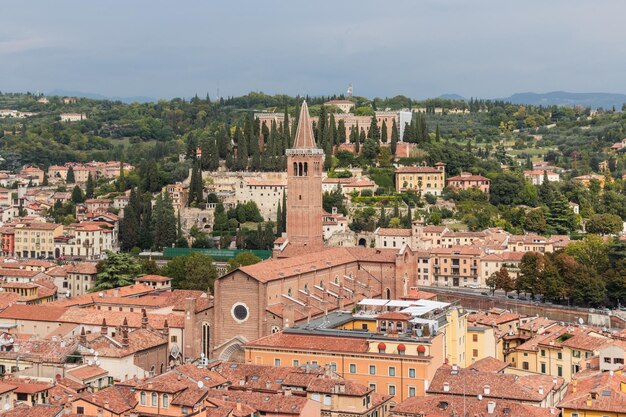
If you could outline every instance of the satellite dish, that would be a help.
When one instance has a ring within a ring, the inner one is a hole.
[[[483,398],[482,394],[478,394],[478,397],[477,397],[479,401],[483,399]]]
[[[91,359],[89,360],[88,361],[88,365],[91,366],[92,366],[93,362]]]
[[[8,340],[8,343],[12,343],[10,344],[14,343],[14,340],[11,336]]]
[[[101,292],[98,294],[100,298],[103,298],[104,297],[104,293],[102,292]]]
[[[201,389],[204,387],[204,383],[202,381],[198,381],[197,384],[198,388]]]
[[[205,356],[206,355],[202,352],[200,355],[201,358],[204,358]]]
[[[94,349],[92,348],[90,348],[89,351],[90,354],[93,354],[94,353]]]
[[[582,325],[584,324],[584,320],[582,318],[578,318],[578,322],[581,326]]]
[[[98,360],[96,360],[95,363],[96,366],[99,366],[100,365],[100,361]]]
[[[96,357],[99,356],[99,352],[97,351],[95,351],[94,354]]]

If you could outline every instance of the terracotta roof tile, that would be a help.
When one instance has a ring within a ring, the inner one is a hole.
[[[390,415],[393,417],[397,416],[418,417],[439,417],[462,416],[464,412],[466,416],[519,417],[553,417],[555,416],[549,408],[544,408],[501,399],[479,400],[475,397],[470,396],[434,395],[435,396],[417,397],[411,397],[392,408]],[[490,401],[495,402],[495,408],[492,415],[488,413],[487,406]]]
[[[279,332],[256,340],[247,344],[249,346],[274,348],[278,350],[282,348],[287,349],[299,349],[315,351],[328,351],[361,353],[369,351],[369,344],[366,338],[352,338],[329,336],[296,334],[283,332]]]

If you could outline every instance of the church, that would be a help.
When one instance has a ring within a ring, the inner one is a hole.
[[[211,357],[223,360],[238,360],[242,352],[241,345],[334,310],[350,310],[360,299],[381,297],[392,299],[405,295],[417,281],[417,257],[408,246],[396,249],[325,247],[322,236],[322,176],[324,152],[316,146],[307,105],[303,101],[293,147],[287,151],[288,188],[287,201],[287,235],[276,240],[273,258],[256,264],[239,268],[221,277],[215,282],[212,327],[210,335]]]

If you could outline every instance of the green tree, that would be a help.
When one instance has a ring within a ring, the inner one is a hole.
[[[397,144],[399,140],[399,133],[397,125],[395,120],[394,118],[392,126],[391,141],[390,147],[392,155],[396,156]]]
[[[66,183],[70,184],[75,183],[75,176],[73,166],[70,165],[68,169],[66,179]]]
[[[89,172],[88,177],[86,184],[86,188],[85,195],[87,199],[90,199],[94,197],[95,189],[95,183],[93,178],[92,177],[91,172],[90,174]]]
[[[163,268],[163,274],[171,278],[173,288],[178,289],[196,290],[207,291],[208,288],[212,291],[214,282],[217,277],[217,272],[213,264],[213,258],[200,253],[191,253],[190,255],[175,257]]]
[[[73,189],[71,198],[73,203],[78,204],[82,204],[85,200],[84,195],[82,190],[77,184]]]
[[[519,294],[521,292],[530,293],[533,298],[536,293],[539,286],[539,283],[544,266],[544,255],[537,252],[528,252],[523,255],[519,265],[520,272],[516,281],[516,290]]]
[[[611,214],[596,214],[591,217],[585,226],[587,232],[589,233],[605,235],[608,234],[617,234],[623,230],[623,222],[621,217],[617,215]]]
[[[162,193],[157,196],[152,217],[154,236],[154,244],[156,248],[161,249],[166,247],[170,247],[176,242],[177,236],[177,221],[172,203],[168,193]]]
[[[190,180],[188,202],[188,206],[196,206],[204,201],[203,194],[203,183],[201,171],[199,162],[195,161],[193,165]]]
[[[126,286],[133,284],[135,279],[141,274],[142,270],[141,265],[136,258],[126,253],[119,253],[106,251],[107,258],[99,262],[96,267],[97,273],[95,285],[91,292],[96,292],[118,287]]]
[[[261,258],[258,257],[251,252],[239,252],[233,259],[229,260],[229,264],[228,269],[229,272],[241,267],[255,264],[261,261]]]
[[[566,198],[560,193],[556,193],[548,207],[548,214],[546,221],[553,233],[558,234],[566,234],[574,230],[577,226],[577,222],[575,214],[569,205]]]

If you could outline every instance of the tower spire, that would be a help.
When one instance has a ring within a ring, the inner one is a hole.
[[[317,148],[310,119],[308,108],[306,101],[303,101],[301,108],[293,149],[312,149]]]

